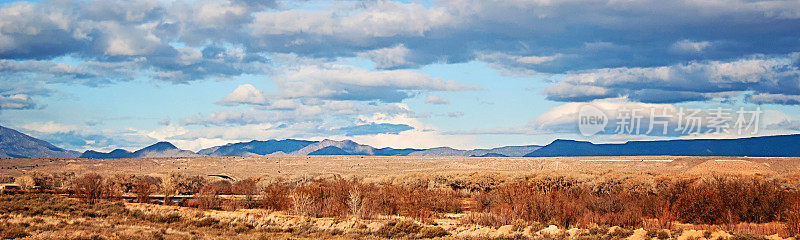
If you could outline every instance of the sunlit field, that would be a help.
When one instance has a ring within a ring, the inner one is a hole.
[[[405,171],[381,172],[342,171],[338,173],[303,171],[241,176],[214,172],[192,174],[176,171],[160,174],[128,174],[96,168],[82,167],[83,172],[66,172],[65,167],[83,160],[65,160],[64,166],[42,164],[39,169],[22,170],[4,167],[4,182],[15,183],[23,189],[0,196],[0,214],[3,238],[64,239],[287,239],[375,239],[392,238],[415,239],[433,238],[458,239],[753,239],[794,237],[800,230],[800,176],[792,173],[789,159],[738,159],[659,157],[625,158],[492,159],[515,166],[539,163],[539,169],[506,170],[489,164],[446,171],[437,168],[457,164],[478,163],[473,161],[493,162],[480,158],[434,158],[419,160],[425,167],[409,165]],[[318,170],[326,159],[344,158],[370,169],[379,169],[383,164],[402,169],[402,164],[386,164],[381,161],[391,158],[366,157],[327,157],[304,158]],[[253,161],[267,161],[262,158],[250,158],[229,164],[230,169],[245,168]],[[169,159],[134,159],[138,161],[169,161]],[[133,160],[103,160],[107,164]],[[711,165],[715,171],[700,172]]]

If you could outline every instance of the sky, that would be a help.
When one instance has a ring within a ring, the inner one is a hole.
[[[71,150],[137,149],[159,141],[168,141],[183,149],[195,150],[234,142],[275,139],[348,139],[378,147],[428,147],[483,148],[511,145],[546,144],[558,138],[603,142],[692,138],[729,138],[800,133],[800,2],[795,0],[688,0],[672,1],[642,0],[536,0],[524,1],[464,0],[442,1],[322,1],[184,0],[172,1],[138,0],[125,1],[57,0],[53,1],[0,1],[0,124]],[[586,105],[597,108],[607,120],[598,134],[585,134],[578,122]],[[699,131],[681,131],[684,109],[698,109]],[[745,132],[736,130],[737,113],[755,115]],[[648,131],[659,119],[666,122],[670,131]],[[724,109],[725,129],[716,128],[722,115],[715,115],[713,109]],[[632,116],[641,116],[641,124],[631,125]]]

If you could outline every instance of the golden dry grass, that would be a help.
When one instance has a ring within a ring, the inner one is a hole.
[[[166,176],[173,172],[196,175],[220,174],[241,179],[266,175],[275,176],[315,176],[329,174],[364,177],[391,175],[468,173],[476,172],[515,175],[546,171],[585,172],[613,171],[623,173],[692,174],[709,174],[714,171],[753,174],[773,173],[782,174],[797,172],[800,168],[800,158],[709,157],[642,156],[606,157],[503,158],[451,157],[366,156],[290,156],[272,157],[261,156],[257,157],[209,157],[185,158],[119,159],[3,159],[0,163],[0,176],[19,176],[32,171],[45,172],[73,172],[79,175],[91,172],[107,175],[124,174]]]
[[[191,206],[212,208],[216,210],[146,204],[107,204],[86,205],[61,199],[51,206],[62,206],[69,201],[87,209],[61,208],[48,210],[44,207],[34,214],[1,213],[0,218],[4,236],[25,236],[46,239],[126,238],[207,239],[241,238],[248,239],[286,239],[416,238],[435,237],[466,239],[609,239],[635,237],[642,239],[663,236],[702,239],[716,239],[736,233],[742,236],[789,235],[784,222],[783,209],[770,215],[768,206],[786,207],[772,200],[752,211],[732,212],[728,202],[707,201],[725,198],[744,202],[754,196],[759,199],[797,192],[800,187],[799,158],[672,157],[668,156],[622,157],[519,158],[413,157],[312,156],[307,157],[223,157],[135,159],[5,159],[0,162],[0,177],[34,176],[60,173],[67,173],[43,183],[63,189],[75,188],[64,179],[77,179],[90,173],[100,173],[117,194],[136,191],[144,178],[157,177],[155,193],[163,193],[168,189],[201,193]],[[248,192],[244,183],[214,185],[214,178],[192,178],[211,174],[227,175],[240,180],[250,178],[251,184],[259,188],[258,199],[280,199],[269,209],[241,209],[267,205],[259,202],[241,203],[221,200],[215,195]],[[663,192],[657,183],[671,179],[693,183],[675,198],[674,216],[661,217]],[[741,180],[714,186],[718,174],[749,176]],[[717,225],[676,223],[663,230],[659,218]],[[721,215],[728,214],[760,223],[728,223]],[[24,206],[36,206],[37,199],[30,203],[11,198],[3,198]],[[270,186],[283,186],[266,195],[262,190]],[[98,205],[117,211],[105,215]],[[368,206],[369,211],[356,210],[351,206]],[[696,217],[685,209],[708,214]],[[570,186],[554,192],[552,186]],[[748,178],[756,179],[758,184],[750,184]],[[623,225],[627,228],[614,228],[609,225]],[[727,191],[719,187],[744,190]],[[725,192],[741,193],[748,196],[729,194]],[[305,203],[300,194],[308,195]],[[342,181],[358,181],[342,185]],[[356,214],[362,219],[350,219]]]

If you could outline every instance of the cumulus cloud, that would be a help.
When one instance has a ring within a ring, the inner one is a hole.
[[[30,109],[35,107],[36,105],[28,95],[24,94],[14,94],[12,95],[0,95],[0,110],[7,109],[5,110],[12,109]]]
[[[402,44],[398,45],[393,47],[377,49],[367,51],[358,53],[357,56],[363,58],[369,59],[374,62],[376,67],[380,69],[389,69],[401,67],[406,67],[415,66],[417,65],[410,61],[411,56],[410,50]]]
[[[634,139],[648,140],[668,138],[735,138],[797,133],[797,120],[783,112],[775,110],[767,110],[752,105],[730,106],[685,107],[672,104],[634,102],[624,98],[594,100],[590,102],[576,102],[568,103],[552,108],[529,121],[528,125],[524,127],[517,127],[521,132],[546,133],[578,134],[578,122],[581,109],[588,105],[600,110],[607,119],[607,124],[598,136],[593,136],[589,139],[610,142],[636,140]]]
[[[180,123],[184,125],[241,125],[284,120],[289,116],[275,112],[253,111],[248,111],[244,112],[235,110],[225,110],[221,111],[213,112],[205,116],[189,117],[181,119]]]
[[[132,129],[117,130],[119,129],[98,129],[90,127],[59,123],[50,121],[52,122],[32,122],[21,126],[21,129],[25,130],[33,136],[47,141],[57,146],[68,149],[81,151],[88,150],[92,150],[109,151],[118,148],[130,150],[136,150],[142,147],[156,142],[157,140],[147,136],[146,132]]]
[[[800,94],[800,71],[796,60],[787,55],[780,57],[755,56],[731,61],[716,61],[694,62],[661,67],[641,68],[610,68],[568,73],[562,81],[548,87],[544,92],[549,100],[562,101],[589,101],[594,99],[613,98],[623,96],[635,101],[651,103],[671,103],[691,101],[702,101],[720,97],[730,97],[752,92],[756,94],[747,98],[751,102],[760,103],[797,104],[791,100]]]
[[[578,115],[581,108],[587,104],[601,110],[608,118],[609,123],[607,127],[614,128],[614,122],[621,116],[618,114],[620,110],[636,110],[641,117],[648,120],[651,115],[650,109],[654,110],[653,118],[660,115],[666,111],[670,116],[667,120],[674,124],[676,123],[678,118],[677,113],[679,112],[678,107],[671,104],[658,104],[635,102],[630,101],[624,98],[597,100],[587,103],[576,102],[568,103],[552,108],[533,119],[529,123],[532,129],[566,133],[577,133],[578,122]]]
[[[159,119],[158,124],[163,126],[167,126],[171,124],[171,120],[169,118],[165,118],[160,120]]]
[[[552,2],[486,1],[467,0],[440,2],[428,6],[390,1],[338,2],[319,8],[304,8],[302,3],[280,8],[273,0],[263,4],[250,1],[222,1],[162,2],[145,0],[115,2],[101,1],[56,1],[6,3],[0,10],[0,59],[46,59],[67,55],[112,61],[145,57],[147,67],[163,68],[161,75],[187,75],[191,67],[175,69],[170,64],[187,63],[174,54],[185,45],[199,50],[211,46],[243,46],[247,54],[294,53],[309,57],[344,57],[359,56],[373,60],[379,68],[415,67],[437,62],[466,62],[477,58],[483,53],[496,53],[520,56],[513,63],[537,72],[560,73],[564,71],[614,67],[647,67],[703,59],[719,60],[741,57],[756,53],[781,54],[799,50],[793,39],[800,37],[794,27],[800,19],[800,4],[790,0],[768,1],[732,1],[721,4],[693,1],[679,1],[656,5],[650,2],[623,3],[581,0]],[[649,35],[637,34],[652,29],[659,29],[669,34]],[[768,30],[758,26],[770,25]],[[503,65],[513,62],[498,62]]]
[[[255,18],[251,26],[255,34],[264,36],[273,35],[302,34],[321,35],[353,42],[367,42],[374,38],[386,37],[423,36],[433,28],[454,24],[456,20],[446,9],[438,7],[426,8],[420,4],[413,3],[407,4],[388,1],[378,1],[365,4],[365,7],[356,11],[346,12],[291,10],[276,12],[263,12],[255,14]]]
[[[371,124],[367,124],[345,127],[334,129],[334,132],[340,132],[347,136],[367,135],[386,134],[398,134],[401,132],[414,129],[413,127],[403,124],[398,124],[382,123],[378,124],[372,123]]]
[[[436,95],[429,95],[425,100],[426,103],[433,104],[441,105],[444,104],[448,104],[451,102],[447,99]]]
[[[795,0],[672,1],[655,4],[649,1],[522,1],[464,0],[435,2],[429,5],[389,1],[339,2],[309,8],[304,1],[282,6],[276,1],[227,0],[219,1],[63,1],[9,2],[0,6],[0,109],[28,109],[42,106],[36,100],[58,91],[51,83],[64,83],[100,86],[142,77],[175,83],[189,83],[204,79],[225,79],[248,74],[264,76],[277,86],[277,92],[265,92],[245,83],[217,103],[224,106],[249,105],[248,111],[225,110],[179,119],[184,126],[160,129],[187,140],[195,136],[205,144],[233,139],[224,129],[234,128],[245,137],[255,133],[297,135],[284,129],[327,131],[343,126],[328,122],[363,114],[415,115],[409,110],[397,106],[406,99],[435,92],[479,90],[479,87],[406,69],[437,63],[458,63],[480,60],[508,75],[565,76],[545,90],[548,99],[556,101],[591,101],[624,97],[630,101],[660,104],[745,96],[745,100],[752,103],[797,105],[800,94],[798,79],[800,4]],[[433,141],[445,139],[433,130],[400,121],[386,124],[405,124],[415,128],[395,134],[378,134],[374,136],[409,145],[415,136]],[[351,57],[371,60],[377,70],[332,63]],[[303,62],[280,62],[283,55],[294,55]],[[206,132],[183,129],[198,126],[213,126]],[[665,34],[640,34],[658,29]],[[331,126],[298,127],[303,124]]]
[[[754,95],[749,95],[746,99],[751,102],[761,104],[772,104],[793,105],[800,105],[800,95],[791,95],[777,94],[761,93]]]
[[[686,107],[662,103],[645,103],[632,101],[626,98],[596,99],[589,102],[570,102],[551,108],[529,121],[526,125],[467,130],[450,131],[446,134],[461,135],[570,135],[576,137],[581,137],[579,130],[579,118],[582,108],[589,106],[599,110],[606,118],[606,125],[597,135],[586,137],[593,142],[624,142],[634,140],[645,140],[691,138],[735,138],[796,133],[799,121],[780,111],[762,109],[754,105],[729,106]],[[723,122],[715,123],[716,118]]]
[[[182,119],[183,123],[188,125],[207,124],[207,127],[200,129],[183,128],[170,134],[160,134],[158,138],[172,141],[177,145],[183,144],[189,149],[198,149],[202,147],[211,147],[210,143],[222,144],[255,139],[294,138],[315,140],[330,139],[342,140],[348,139],[378,147],[421,147],[440,146],[444,141],[449,146],[473,147],[474,141],[471,137],[455,136],[438,131],[433,127],[425,124],[418,120],[405,104],[400,103],[381,106],[362,104],[352,105],[351,101],[344,105],[339,102],[333,102],[316,106],[300,106],[297,111],[283,111],[276,115],[271,115],[277,111],[267,111],[255,108],[245,112],[230,111],[218,112],[205,117]],[[349,122],[345,123],[326,121],[332,116]],[[298,115],[313,112],[318,115],[302,117]]]
[[[518,57],[517,56],[516,61],[523,64],[539,64],[553,61],[562,56],[561,54],[555,54],[557,55],[549,56],[526,56]]]
[[[322,123],[325,118],[334,116],[340,118],[344,118],[356,116],[360,114],[366,114],[380,112],[392,114],[408,113],[411,111],[404,104],[398,103],[382,105],[376,105],[347,101],[318,100],[320,101],[309,100],[296,102],[289,108],[265,107],[251,108],[245,111],[233,110],[223,110],[204,115],[183,118],[179,121],[183,125],[225,126],[255,124],[269,122],[289,123],[310,121]]]
[[[795,39],[800,38],[795,26],[800,25],[800,4],[790,0],[768,1],[733,1],[722,4],[694,1],[679,1],[656,5],[649,2],[630,3],[589,1],[521,2],[461,0],[435,3],[429,6],[389,1],[339,2],[318,8],[304,8],[304,3],[281,7],[274,1],[259,2],[226,0],[222,1],[163,2],[148,0],[130,1],[52,1],[8,3],[0,6],[0,59],[20,64],[32,60],[51,61],[56,58],[70,56],[80,62],[71,73],[36,67],[15,68],[14,72],[48,72],[62,79],[85,79],[78,82],[94,85],[100,80],[131,79],[137,74],[170,82],[183,83],[209,78],[225,78],[247,74],[264,74],[272,69],[267,56],[283,53],[292,53],[305,57],[331,59],[342,57],[359,57],[372,60],[378,69],[394,69],[418,67],[433,63],[454,63],[475,60],[485,61],[509,74],[564,73],[597,69],[648,69],[660,66],[674,66],[688,62],[728,61],[758,54],[777,55],[800,51]],[[346,92],[376,92],[369,98],[392,101],[406,98],[409,94],[382,87],[370,88],[341,84],[330,97],[344,99],[357,97]],[[108,72],[90,68],[120,64],[124,64]],[[657,28],[669,34],[649,35],[638,34]],[[684,93],[682,99],[700,99],[704,96]],[[611,88],[609,94],[635,94]],[[563,99],[575,98],[566,94]]]
[[[393,70],[373,71],[351,66],[320,63],[295,64],[300,60],[295,59],[287,65],[292,65],[274,76],[274,80],[278,87],[278,92],[267,93],[250,84],[242,84],[217,103],[221,105],[232,106],[244,104],[253,106],[248,111],[226,110],[181,119],[180,123],[184,125],[223,126],[238,126],[271,122],[295,123],[311,121],[320,122],[329,117],[344,118],[351,118],[357,114],[366,114],[378,112],[397,114],[410,112],[406,106],[400,102],[421,92],[479,90],[479,86],[464,84],[450,80],[445,80],[408,70]],[[448,102],[445,98],[430,99],[437,104]]]
[[[241,104],[266,105],[268,101],[267,97],[264,92],[258,89],[254,86],[250,84],[241,84],[231,93],[218,102],[218,104],[223,105],[233,106]]]
[[[406,113],[394,114],[378,113],[358,115],[358,119],[355,123],[358,125],[402,125],[414,128],[395,133],[385,134],[353,135],[355,136],[338,135],[328,136],[327,138],[340,140],[347,139],[351,139],[357,142],[377,147],[416,148],[427,148],[435,146],[441,146],[446,145],[451,147],[474,148],[476,142],[474,137],[461,135],[457,136],[448,134],[420,121],[411,115]]]
[[[707,41],[700,41],[696,42],[688,40],[689,39],[686,39],[676,42],[672,45],[672,49],[677,52],[690,53],[700,53],[704,51],[704,50],[712,45],[711,42]]]
[[[446,80],[409,70],[396,70],[374,71],[347,65],[325,64],[321,65],[306,65],[288,69],[274,79],[280,90],[280,95],[290,98],[316,98],[334,100],[351,100],[366,101],[375,100],[383,102],[398,102],[413,96],[413,91],[456,91],[481,90],[479,86],[460,83],[452,80]]]
[[[257,13],[250,28],[255,36],[262,36],[249,43],[253,47],[270,51],[298,53],[307,56],[325,57],[358,55],[372,60],[381,68],[400,66],[414,67],[437,62],[461,62],[484,58],[486,53],[516,56],[512,62],[498,57],[495,66],[503,68],[517,67],[536,72],[552,73],[610,67],[647,67],[708,59],[719,60],[741,57],[756,53],[777,54],[800,50],[792,40],[799,36],[793,27],[798,21],[800,5],[792,1],[735,1],[724,4],[709,4],[696,1],[678,1],[656,6],[650,2],[631,3],[586,1],[531,2],[484,1],[464,0],[441,2],[427,8],[413,2],[408,4],[386,1],[377,1],[364,4],[337,4],[331,9],[309,10],[293,10]],[[649,35],[638,34],[657,28],[669,34]],[[771,25],[767,35],[760,26]],[[747,19],[747,21],[720,21],[723,19]],[[773,44],[765,48],[762,43],[767,40]]]

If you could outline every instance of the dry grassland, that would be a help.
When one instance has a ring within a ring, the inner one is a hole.
[[[794,238],[800,231],[800,158],[686,157],[662,156],[628,157],[498,158],[432,157],[313,156],[309,157],[222,157],[131,159],[0,159],[0,180],[17,182],[30,190],[50,193],[0,196],[0,238],[55,239],[427,239],[758,239]],[[150,201],[155,196],[189,195],[193,197],[168,205]],[[123,201],[120,196],[134,197],[138,203]],[[229,176],[234,180],[225,180],[211,175]]]

